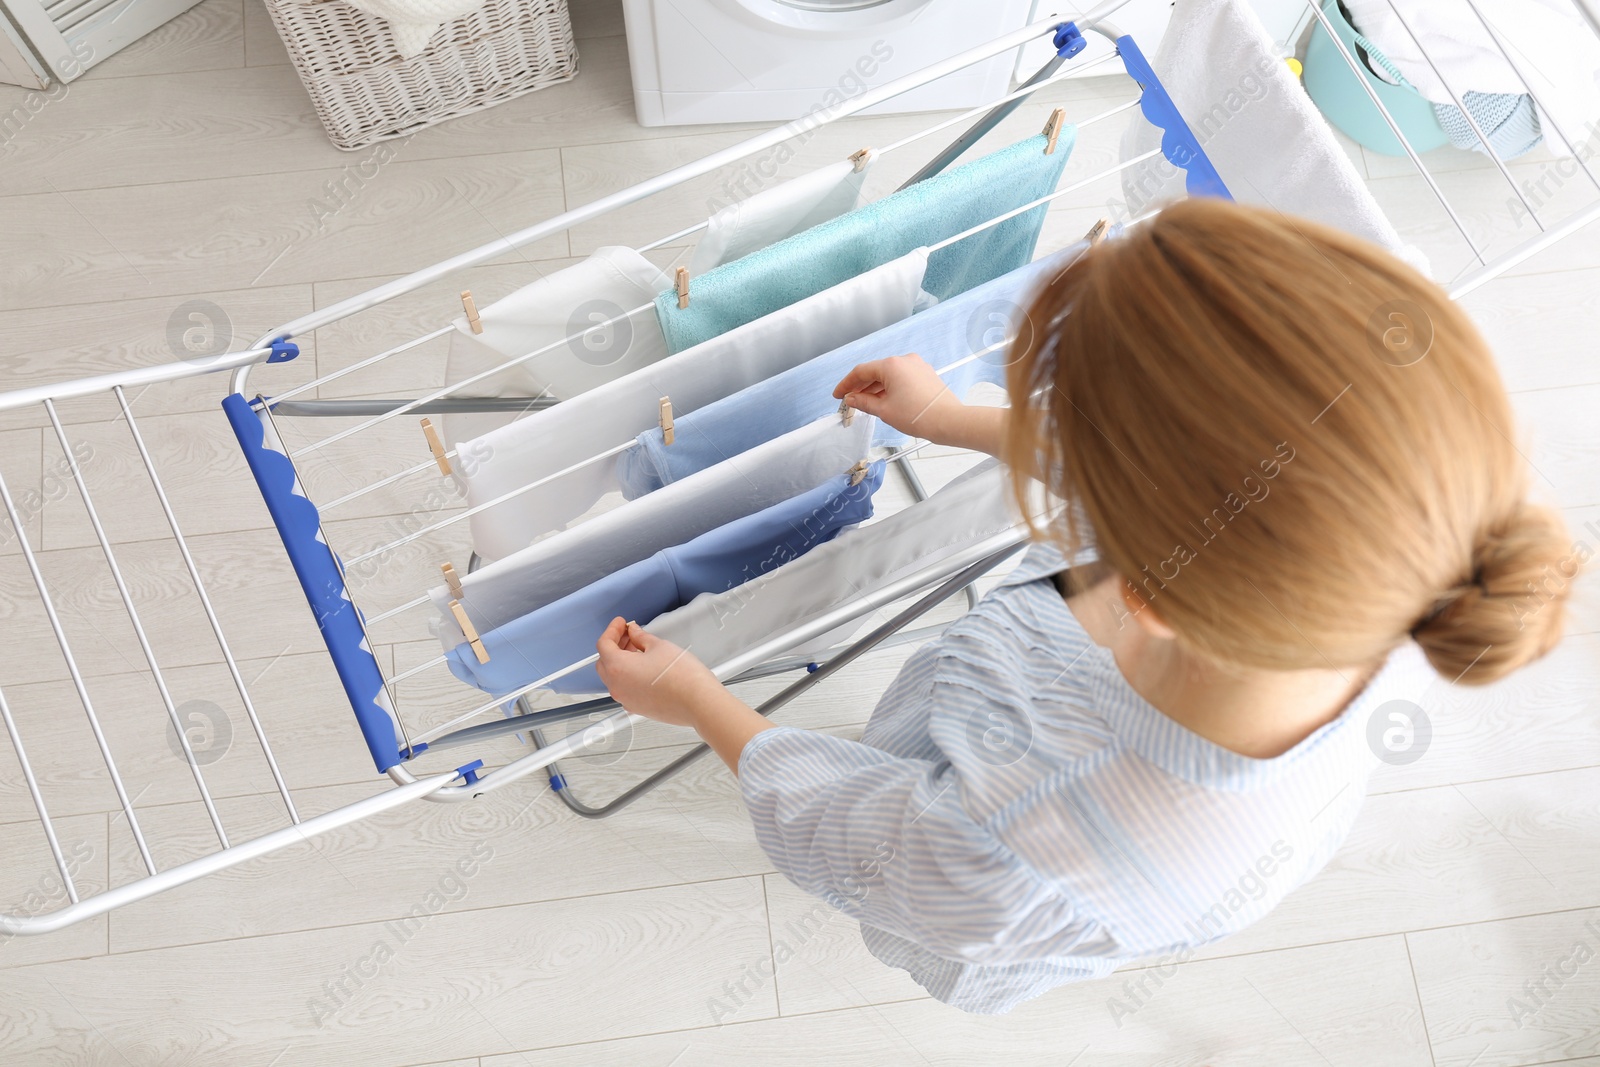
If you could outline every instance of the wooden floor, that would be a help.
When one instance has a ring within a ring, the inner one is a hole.
[[[621,815],[598,823],[575,819],[538,779],[462,806],[417,804],[46,937],[0,940],[0,1064],[315,1065],[1047,1064],[1476,1067],[1600,1062],[1600,584],[1584,578],[1570,635],[1549,659],[1495,689],[1431,695],[1432,745],[1416,763],[1384,770],[1345,849],[1263,923],[1170,972],[1132,968],[1103,983],[1060,989],[1000,1019],[961,1016],[866,956],[853,925],[778,877],[754,842],[730,775],[707,760]],[[0,387],[79,377],[183,356],[182,336],[242,346],[272,326],[735,141],[746,127],[641,128],[634,124],[619,4],[574,0],[583,71],[575,81],[382,147],[346,155],[329,147],[276,35],[256,0],[209,0],[46,100],[0,88],[0,368]],[[133,401],[303,816],[333,809],[380,790],[309,616],[216,407],[224,382],[214,378],[141,394]],[[0,470],[17,497],[156,864],[163,868],[217,848],[48,420],[35,410],[0,417]],[[285,825],[285,810],[115,411],[99,399],[60,408],[175,699],[192,721],[221,818],[235,841]],[[1600,542],[1600,227],[1533,258],[1465,301],[1497,346],[1539,493],[1563,507],[1588,555]],[[82,894],[140,878],[140,856],[8,530],[0,552],[0,675]],[[442,325],[464,283],[485,302],[607,244],[649,242],[700,220],[732,170],[622,211],[318,333],[297,362],[256,376],[272,392]],[[36,915],[65,899],[9,745],[0,751],[0,908]],[[1385,208],[1446,279],[1471,266],[1471,254],[1419,180],[1397,163],[1350,149]],[[1498,252],[1537,232],[1508,208],[1510,190],[1477,158],[1445,150],[1432,156],[1474,239]],[[306,474],[320,499],[427,458],[414,422],[403,418],[355,445],[314,453]],[[855,734],[906,652],[877,652],[779,714],[783,722]],[[648,728],[569,769],[585,797],[604,798],[684,748],[680,732]],[[417,594],[443,558],[465,565],[466,540],[451,533],[392,554],[360,590],[363,604],[394,604]],[[780,166],[784,176],[920,129],[926,115],[856,119],[817,133]],[[416,527],[417,485],[352,504],[328,529],[336,545],[378,544]],[[405,396],[443,381],[443,350],[433,343],[342,381],[354,395]],[[1036,130],[1057,101],[1082,118],[1132,98],[1131,83],[1111,77],[1051,91],[1022,109],[995,143]],[[1536,156],[1512,168],[1551,217],[1600,196],[1583,177]],[[1067,244],[1120,197],[1116,181],[1100,181],[1051,209],[1044,247]],[[402,691],[410,722],[434,725],[473,703],[460,687],[426,673]],[[383,662],[398,672],[438,655],[415,618],[374,635]],[[1114,163],[1125,115],[1083,131],[1069,181]],[[878,194],[915,169],[936,138],[884,159],[871,181]],[[526,750],[509,739],[473,753],[498,761]],[[664,266],[685,258],[677,245],[653,253]],[[926,464],[934,481],[954,468],[948,457]],[[428,522],[458,505],[422,504]]]

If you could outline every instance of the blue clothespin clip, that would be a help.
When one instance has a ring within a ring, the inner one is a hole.
[[[1059,24],[1053,39],[1053,43],[1060,57],[1064,59],[1069,59],[1083,51],[1088,42],[1072,20]]]

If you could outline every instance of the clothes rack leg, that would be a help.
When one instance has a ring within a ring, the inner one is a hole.
[[[953,576],[818,668],[792,683],[756,708],[758,713],[767,717],[813,686],[840,670],[896,633],[1019,551],[1021,546],[1010,546],[978,561]],[[568,808],[581,817],[592,819],[604,818],[631,804],[704,755],[710,747],[701,743],[603,805],[590,807],[572,795],[570,786],[565,785],[555,790]],[[530,730],[536,747],[545,747],[542,731]],[[553,781],[562,780],[558,763],[547,768]]]

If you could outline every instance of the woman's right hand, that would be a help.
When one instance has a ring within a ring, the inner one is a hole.
[[[878,418],[903,434],[929,440],[937,444],[956,444],[967,407],[949,388],[934,369],[918,355],[910,354],[885,358],[857,365],[835,388],[833,395],[856,409]]]

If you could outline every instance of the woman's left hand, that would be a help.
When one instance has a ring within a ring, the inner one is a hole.
[[[597,672],[612,696],[629,712],[674,725],[696,726],[696,709],[705,706],[723,687],[713,673],[688,652],[645,631],[641,626],[618,617],[612,621],[597,643]]]

